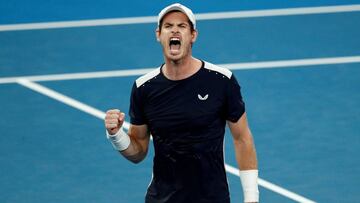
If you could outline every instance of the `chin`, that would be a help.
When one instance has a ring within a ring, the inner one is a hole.
[[[183,55],[179,54],[178,55],[174,55],[168,54],[167,56],[167,60],[168,59],[172,61],[178,61],[182,59],[183,57]]]

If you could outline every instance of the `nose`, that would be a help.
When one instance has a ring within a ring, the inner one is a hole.
[[[170,31],[173,33],[178,33],[179,32],[179,28],[177,26],[173,26],[172,30]]]

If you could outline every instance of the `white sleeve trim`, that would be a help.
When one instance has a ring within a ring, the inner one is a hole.
[[[135,82],[136,82],[136,86],[139,87],[151,79],[155,77],[160,74],[160,68],[161,67],[157,68],[154,70],[138,78]]]
[[[228,78],[230,79],[232,75],[232,73],[229,69],[225,68],[212,64],[208,62],[205,62],[205,66],[204,66],[205,68],[210,70],[215,71],[222,74]]]

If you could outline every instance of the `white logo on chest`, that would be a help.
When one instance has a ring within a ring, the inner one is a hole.
[[[199,93],[198,96],[199,100],[203,100],[201,101],[207,100],[209,95],[207,93],[205,96],[201,96]]]

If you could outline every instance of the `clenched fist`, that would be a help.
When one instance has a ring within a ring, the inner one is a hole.
[[[120,111],[121,110],[115,109],[111,109],[106,112],[105,121],[105,126],[109,134],[112,135],[116,134],[118,131],[122,126],[125,118],[125,114]]]

